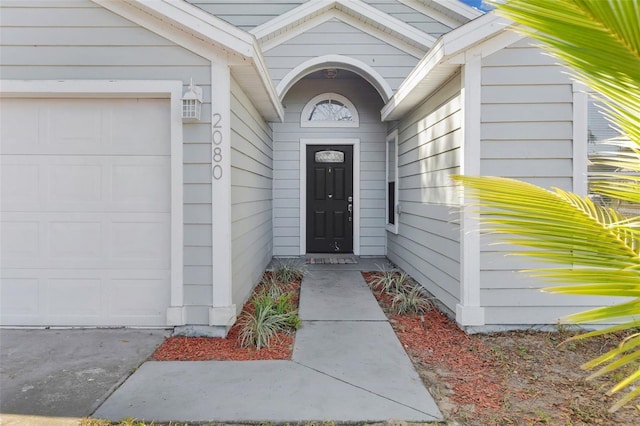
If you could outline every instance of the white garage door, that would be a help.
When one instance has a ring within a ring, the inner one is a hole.
[[[0,241],[0,323],[4,325],[103,325],[165,325],[170,293],[170,160],[169,101],[160,99],[2,99],[0,103]]]

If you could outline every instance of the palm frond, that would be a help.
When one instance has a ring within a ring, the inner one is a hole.
[[[476,201],[470,203],[476,205],[487,230],[493,233],[508,235],[501,241],[539,250],[515,250],[516,253],[555,263],[616,270],[622,270],[635,267],[640,263],[640,256],[632,247],[636,237],[625,229],[611,225],[618,222],[620,218],[615,211],[596,205],[587,198],[583,198],[557,189],[553,192],[528,183],[506,178],[486,177],[455,176],[454,179],[464,184],[465,190],[470,192]]]
[[[637,113],[640,109],[640,98],[629,94],[639,92],[640,72],[640,60],[638,20],[640,9],[637,0],[535,0],[510,0],[506,2],[494,1],[499,13],[523,25],[516,30],[544,43],[548,52],[569,66],[572,74],[578,79],[602,95],[600,100],[610,108],[610,117],[624,133],[628,135],[636,146],[640,146],[640,120]]]

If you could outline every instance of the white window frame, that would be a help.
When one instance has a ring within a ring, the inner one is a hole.
[[[385,144],[385,224],[386,230],[395,234],[398,234],[399,224],[399,214],[398,210],[399,200],[399,185],[398,144],[398,131],[395,130],[386,137]],[[390,171],[393,175],[395,184],[394,189],[394,211],[393,224],[390,223],[389,206],[389,179]],[[389,164],[390,156],[389,149],[390,143],[394,145],[395,159],[394,157],[395,170],[389,171]]]
[[[359,127],[359,114],[353,103],[348,99],[340,94],[328,92],[329,93],[324,93],[313,98],[305,105],[301,114],[300,127],[342,127]],[[352,121],[335,121],[331,120],[327,121],[312,121],[308,119],[315,106],[321,102],[330,100],[335,100],[340,102],[352,112]]]

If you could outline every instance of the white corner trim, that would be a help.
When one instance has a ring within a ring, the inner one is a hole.
[[[351,24],[357,26],[365,32],[369,32],[392,44],[392,39],[402,40],[408,46],[412,46],[420,50],[424,53],[433,45],[436,39],[432,36],[359,0],[310,0],[280,16],[269,21],[249,31],[257,38],[264,50],[268,50],[284,42],[294,36],[334,17],[345,20],[349,20]]]
[[[306,255],[306,186],[307,182],[306,175],[307,168],[306,163],[306,157],[307,145],[353,145],[353,247],[353,251],[354,255],[360,255],[360,139],[300,139],[300,163],[299,161],[300,186],[300,255]]]
[[[236,320],[236,315],[237,309],[236,305],[229,305],[231,306],[219,307],[213,307],[209,308],[209,326],[221,326],[226,328],[230,328],[234,324]]]
[[[573,82],[573,134],[572,138],[573,156],[573,192],[584,197],[588,194],[588,149],[587,145],[588,141],[588,96],[589,88],[585,85],[579,82]]]
[[[227,314],[231,312],[233,301],[231,211],[231,95],[230,91],[231,83],[230,69],[225,65],[211,64],[211,99],[216,101],[212,103],[210,136],[211,150],[211,187],[212,201],[211,205],[212,243],[212,295],[209,325],[215,325],[226,326],[230,318]]]
[[[134,80],[0,80],[0,97],[18,97],[31,98],[54,97],[77,98],[103,97],[114,98],[138,98],[162,97],[170,99],[171,189],[171,233],[170,305],[167,312],[167,325],[180,325],[173,321],[184,321],[184,316],[176,312],[184,306],[183,289],[183,140],[181,113],[183,85],[181,81],[147,80]]]
[[[464,190],[461,190],[460,237],[460,259],[461,263],[460,296],[459,306],[456,310],[456,320],[463,325],[484,325],[470,322],[477,322],[481,316],[477,312],[481,312],[480,273],[481,269],[480,260],[480,227],[476,212],[466,204],[467,200]],[[462,71],[462,98],[463,112],[462,139],[463,139],[460,171],[461,175],[480,175],[481,153],[480,149],[481,83],[481,55],[468,55]],[[469,312],[476,312],[472,316]]]
[[[300,125],[302,127],[359,127],[359,114],[354,104],[346,97],[337,93],[328,92],[316,96],[309,101],[302,110]],[[310,116],[311,112],[318,103],[325,100],[337,100],[347,107],[352,113],[352,121],[312,121],[304,118]]]
[[[387,81],[374,69],[362,61],[343,55],[325,55],[310,59],[300,64],[286,74],[283,79],[279,82],[276,89],[281,100],[293,85],[308,74],[328,67],[334,67],[340,69],[344,69],[356,73],[367,81],[378,91],[384,102],[387,102],[394,93]]]
[[[399,230],[399,215],[398,211],[399,199],[399,166],[398,162],[399,154],[398,140],[399,134],[397,129],[395,129],[385,138],[385,181],[386,185],[385,192],[385,224],[386,230],[394,234],[398,234]],[[395,204],[394,209],[394,224],[390,224],[389,217],[389,192],[388,188],[389,164],[389,151],[388,147],[389,143],[393,143],[395,146],[394,153],[395,151],[395,160],[394,158],[395,169],[393,170],[395,182],[394,193]]]
[[[461,326],[481,326],[485,325],[485,308],[477,306],[465,306],[457,303],[456,308],[456,322]]]

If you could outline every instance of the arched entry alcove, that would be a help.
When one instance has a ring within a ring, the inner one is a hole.
[[[389,85],[383,80],[374,80],[375,85],[370,82],[371,76],[363,77],[363,71],[355,72],[342,68],[319,68],[311,67],[312,71],[290,83],[281,83],[280,89],[284,87],[282,100],[285,110],[284,123],[273,123],[274,151],[273,209],[274,213],[274,256],[296,256],[313,252],[352,253],[359,255],[385,255],[385,141],[388,124],[381,122],[380,111],[389,95],[384,87]],[[322,113],[322,119],[312,124],[313,112],[316,107],[329,108],[330,113]]]
[[[332,69],[349,71],[359,76],[369,83],[378,93],[385,103],[390,99],[393,94],[391,87],[383,77],[374,69],[363,62],[356,59],[341,55],[324,55],[306,61],[296,67],[286,74],[277,86],[277,92],[282,100],[294,84],[303,78],[318,71],[328,69]]]

